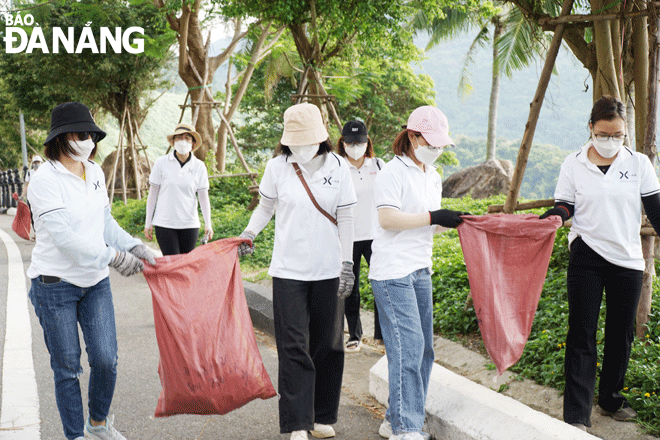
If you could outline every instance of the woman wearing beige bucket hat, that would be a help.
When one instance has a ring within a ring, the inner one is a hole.
[[[291,433],[291,440],[307,440],[307,432],[318,438],[334,437],[337,418],[344,363],[344,354],[342,338],[344,299],[352,290],[354,278],[352,270],[353,226],[353,207],[357,201],[348,165],[344,159],[333,153],[319,109],[311,103],[293,105],[284,114],[284,129],[277,155],[268,162],[259,187],[261,200],[241,237],[252,240],[269,223],[277,204],[277,217],[275,225],[275,240],[269,273],[273,278],[273,302],[276,340],[279,362],[279,412],[281,433]],[[241,256],[253,252],[253,245],[241,244],[238,251]]]
[[[150,188],[148,197],[144,233],[146,238],[151,240],[153,236],[152,228],[155,228],[156,238],[163,255],[186,254],[195,248],[198,237],[200,224],[197,207],[198,198],[204,220],[205,228],[203,240],[208,241],[213,237],[209,196],[209,180],[205,164],[192,154],[192,150],[201,145],[202,139],[192,126],[185,124],[178,124],[173,133],[166,137],[173,151],[159,158],[155,163],[149,178]]]

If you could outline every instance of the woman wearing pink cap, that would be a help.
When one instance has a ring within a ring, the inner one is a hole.
[[[369,277],[372,284],[388,359],[389,377],[389,406],[379,432],[382,437],[399,440],[419,440],[431,437],[422,431],[425,416],[424,409],[431,369],[434,360],[432,303],[431,260],[433,234],[448,228],[456,228],[462,221],[461,216],[469,213],[441,209],[442,183],[433,163],[446,146],[454,144],[448,135],[448,122],[444,114],[432,105],[416,108],[409,117],[406,128],[396,138],[393,145],[395,156],[376,176],[374,194],[379,223],[374,237]]]

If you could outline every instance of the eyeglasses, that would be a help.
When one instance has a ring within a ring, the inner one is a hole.
[[[623,134],[619,135],[610,135],[594,134],[594,139],[598,141],[607,141],[611,139],[618,140],[625,140],[627,136],[627,135]]]
[[[86,140],[91,137],[92,141],[96,142],[97,138],[98,138],[98,134],[94,132],[78,132],[74,134],[76,134],[78,138],[78,140],[82,141]]]

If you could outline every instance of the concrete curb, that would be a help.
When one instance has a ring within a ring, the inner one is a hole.
[[[528,407],[512,398],[498,393],[450,371],[435,363],[432,370],[426,406],[426,428],[431,435],[438,439],[467,440],[507,440],[514,439],[537,440],[586,440],[599,438],[581,430]],[[389,393],[387,359],[385,355],[370,369],[370,393],[382,404],[387,406]]]
[[[267,333],[274,335],[274,321],[272,299],[272,289],[253,283],[243,281],[244,289],[249,309],[250,314],[254,327]]]

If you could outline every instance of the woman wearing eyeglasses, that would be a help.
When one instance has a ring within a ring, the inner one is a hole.
[[[564,421],[585,430],[592,424],[590,420],[597,370],[597,347],[596,337],[600,308],[604,290],[607,302],[604,348],[598,395],[598,411],[621,422],[635,418],[636,413],[621,393],[634,337],[634,322],[641,289],[645,263],[643,259],[640,233],[642,205],[655,230],[660,231],[660,185],[648,157],[625,146],[626,130],[625,105],[617,98],[604,96],[593,105],[589,122],[592,139],[577,152],[569,155],[562,165],[555,193],[555,207],[540,216],[559,215],[564,221],[573,216],[569,239],[570,254],[567,276],[567,288],[569,312],[565,359]]]
[[[92,160],[96,152],[96,143],[105,137],[105,133],[96,125],[88,108],[81,103],[69,102],[57,106],[52,112],[50,132],[45,142],[44,154],[48,160],[32,178],[28,190],[28,199],[33,217],[36,240],[27,274],[31,281],[29,295],[42,328],[54,375],[56,400],[66,438],[70,440],[88,438],[126,440],[113,426],[113,417],[108,417],[117,377],[117,342],[113,301],[110,286],[108,265],[127,277],[143,270],[143,259],[155,264],[154,255],[142,242],[125,232],[112,217],[102,168]],[[85,420],[79,378],[82,373],[79,325],[83,333],[90,370],[88,416]]]
[[[161,157],[156,161],[149,177],[150,188],[147,203],[144,233],[148,240],[152,240],[154,227],[156,238],[163,255],[185,254],[193,250],[197,243],[200,225],[198,210],[198,199],[205,225],[204,240],[209,241],[213,236],[209,195],[209,181],[206,165],[192,154],[192,150],[202,144],[202,139],[192,126],[185,124],[178,124],[173,133],[166,137],[173,149],[171,153]]]
[[[382,160],[374,157],[373,145],[364,123],[360,121],[349,121],[343,127],[342,134],[337,144],[339,155],[347,159],[358,201],[354,211],[353,268],[355,280],[351,293],[345,300],[345,313],[349,331],[349,337],[344,350],[349,353],[360,352],[363,332],[360,317],[360,282],[359,278],[361,261],[363,256],[369,266],[372,252],[371,246],[377,221],[377,216],[374,198],[374,182],[377,174],[385,164]],[[374,338],[376,342],[382,343],[382,338],[377,307],[374,307]]]

